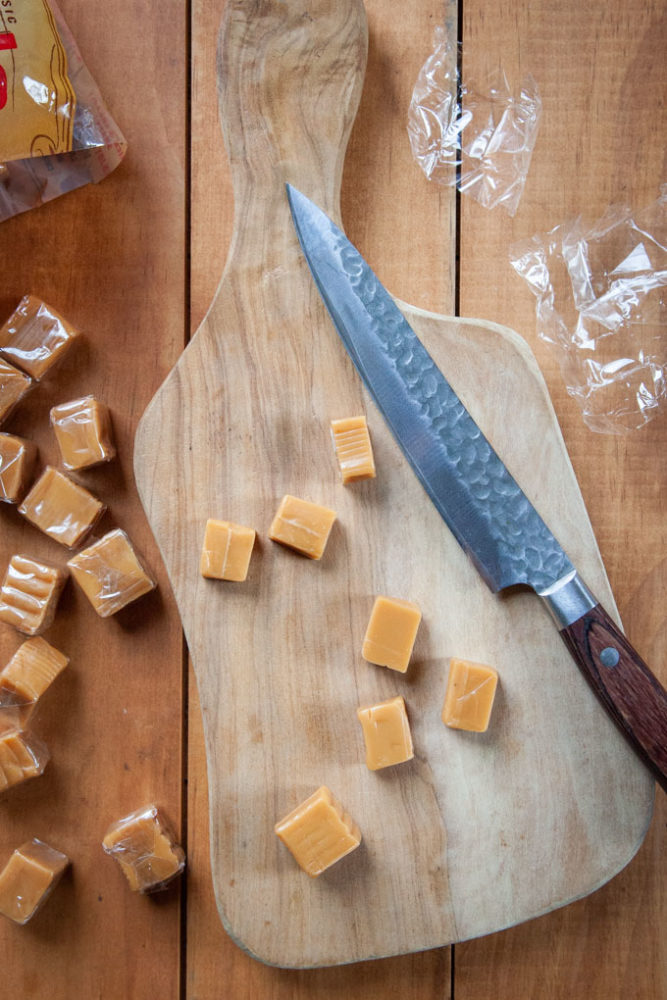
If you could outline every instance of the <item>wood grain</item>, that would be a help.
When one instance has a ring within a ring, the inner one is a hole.
[[[343,153],[361,88],[366,35],[360,4],[287,5],[234,3],[226,6],[219,66],[221,117],[234,183],[236,220],[231,253],[215,302],[186,352],[151,404],[138,429],[135,467],[138,485],[172,580],[197,675],[207,743],[214,885],[221,919],[238,944],[263,961],[284,966],[320,966],[412,951],[485,933],[551,909],[592,890],[623,866],[641,843],[650,810],[652,783],[582,687],[536,602],[518,594],[501,601],[490,595],[424,496],[375,411],[368,412],[376,454],[384,474],[370,490],[344,491],[320,461],[328,418],[368,407],[322,312],[289,221],[283,183],[289,179],[337,218]],[[578,489],[537,366],[520,337],[491,324],[448,320],[403,306],[417,332],[597,592],[612,600]],[[383,592],[418,600],[428,621],[407,686],[418,757],[384,783],[364,782],[353,724],[353,707],[392,694],[397,680],[355,661],[355,636],[362,637],[372,595]],[[247,586],[232,590],[200,580],[197,567],[204,521],[215,515],[267,526],[282,494],[289,491],[336,508],[340,525],[320,568],[275,550],[262,539]],[[276,846],[272,823],[325,780],[365,830],[363,849],[325,878],[309,883]],[[437,716],[435,691],[443,689],[446,657],[460,651],[502,668],[504,697],[491,741],[448,741]],[[579,849],[567,862],[563,854],[563,822]],[[608,789],[604,810],[589,790],[597,780]],[[485,864],[469,865],[484,829]],[[546,664],[535,696],[535,662]],[[386,531],[395,521],[402,526],[394,537]],[[249,910],[248,892],[261,901]]]
[[[66,594],[57,635],[64,646],[75,639],[78,656],[34,726],[51,743],[57,810],[37,796],[38,782],[24,787],[20,812],[1,807],[0,851],[7,852],[40,816],[44,832],[68,842],[76,866],[34,924],[22,929],[1,924],[2,992],[16,997],[362,998],[441,1000],[450,993],[449,949],[312,972],[274,969],[253,961],[229,939],[218,918],[210,883],[205,759],[196,689],[189,700],[187,933],[181,939],[178,895],[151,902],[129,898],[115,867],[97,855],[99,802],[110,803],[116,812],[135,788],[152,795],[159,784],[174,820],[178,811],[180,707],[188,700],[179,680],[182,650],[179,617],[132,486],[131,443],[138,417],[182,349],[183,330],[198,328],[221,277],[234,218],[230,175],[220,140],[215,90],[215,47],[222,0],[193,0],[190,316],[184,311],[185,145],[188,94],[184,69],[189,27],[181,4],[124,5],[112,0],[102,7],[62,0],[62,7],[97,81],[130,141],[128,159],[117,175],[2,226],[0,308],[7,313],[29,285],[47,293],[87,327],[85,355],[61,385],[68,390],[108,388],[115,401],[122,464],[94,483],[131,528],[160,580],[160,602],[140,625],[114,630],[113,638]],[[507,324],[526,336],[545,373],[626,630],[652,668],[666,680],[667,631],[663,598],[667,586],[665,419],[621,441],[589,433],[564,389],[555,361],[534,337],[534,301],[505,263],[512,239],[542,231],[583,209],[591,219],[619,196],[633,204],[645,204],[664,177],[665,25],[662,4],[502,2],[494,6],[466,0],[463,44],[467,64],[532,70],[540,85],[546,108],[528,184],[517,218],[486,212],[462,198],[461,309]],[[411,162],[405,140],[405,108],[418,69],[430,48],[432,27],[446,18],[441,0],[366,0],[369,27],[368,73],[343,170],[342,215],[347,230],[389,287],[405,300],[443,313],[451,310],[451,192],[428,184]],[[666,897],[667,804],[657,796],[653,825],[634,861],[598,893],[519,927],[457,946],[454,978],[458,998],[544,997],[545,1000],[648,1000],[667,994],[664,932]],[[51,442],[45,423],[50,399],[11,425],[36,434],[48,459]],[[0,510],[0,553],[23,536],[7,509]],[[120,741],[132,770],[119,779],[114,756]],[[0,659],[14,651],[8,632]],[[76,734],[64,729],[73,716]]]
[[[134,487],[132,461],[136,420],[184,346],[184,305],[185,23],[182,5],[150,5],[132,8],[117,2],[106,4],[91,17],[89,3],[68,0],[63,11],[92,73],[130,144],[126,162],[100,185],[87,187],[3,224],[0,243],[0,315],[7,316],[27,290],[41,296],[81,328],[85,336],[64,365],[45,380],[5,428],[38,440],[41,462],[58,464],[58,450],[48,423],[50,405],[90,393],[98,394],[111,408],[119,456],[112,464],[81,474],[81,480],[110,505],[100,529],[120,525],[126,530],[158,578],[159,590],[110,621],[99,620],[83,595],[69,583],[47,639],[70,655],[71,664],[44,698],[33,726],[53,754],[44,775],[0,799],[0,865],[21,842],[36,835],[68,853],[73,865],[43,910],[24,928],[0,921],[1,995],[34,998],[177,996],[179,991],[180,891],[176,884],[158,900],[132,895],[115,863],[102,852],[101,840],[111,821],[156,798],[179,830],[181,815],[182,777],[181,630],[168,582]],[[24,522],[15,511],[3,504],[0,513],[0,561],[2,572],[11,552],[24,551],[64,565],[69,553]],[[4,663],[20,644],[20,635],[4,625],[0,631],[0,663]]]
[[[545,108],[525,193],[514,220],[462,199],[461,310],[505,322],[527,337],[547,380],[592,521],[627,635],[664,685],[667,678],[667,621],[662,594],[667,583],[665,497],[667,493],[667,467],[659,458],[667,444],[667,424],[663,416],[644,429],[622,438],[591,433],[585,426],[576,403],[567,395],[555,356],[535,336],[534,299],[507,266],[508,248],[517,239],[544,231],[579,212],[593,222],[611,202],[622,201],[639,208],[653,200],[664,177],[664,146],[654,138],[665,131],[666,81],[662,66],[667,33],[663,4],[594,4],[500,3],[494,6],[470,0],[463,7],[463,69],[478,77],[500,63],[515,81],[531,71],[538,80]],[[650,1000],[667,992],[667,965],[664,935],[654,929],[664,925],[667,896],[665,797],[658,793],[652,827],[637,856],[622,873],[596,893],[567,908],[530,923],[456,948],[456,996],[465,1000],[535,996],[550,1000],[585,997],[594,1000]]]

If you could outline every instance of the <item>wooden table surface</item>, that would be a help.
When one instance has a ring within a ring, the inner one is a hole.
[[[222,272],[232,230],[233,198],[218,125],[215,80],[216,35],[225,0],[92,5],[81,0],[62,0],[61,7],[97,83],[130,144],[126,161],[108,179],[3,224],[0,233],[0,318],[9,314],[25,291],[41,295],[86,332],[85,344],[2,428],[37,440],[43,462],[58,460],[47,417],[53,402],[93,392],[111,404],[120,460],[86,475],[87,482],[111,507],[104,524],[125,527],[157,576],[159,588],[118,619],[98,620],[80,592],[68,586],[48,638],[71,656],[71,665],[44,700],[33,728],[48,743],[53,757],[44,775],[0,799],[0,864],[23,841],[36,835],[68,853],[74,864],[44,909],[24,928],[1,921],[2,997],[209,1000],[213,998],[457,1000],[557,1000],[654,1000],[667,994],[666,802],[659,791],[647,839],[624,871],[587,898],[526,924],[450,948],[340,968],[296,972],[265,967],[249,958],[228,939],[217,916],[210,883],[206,772],[199,707],[173,596],[134,487],[131,449],[138,419],[206,312]],[[393,294],[420,307],[503,322],[527,338],[544,372],[627,633],[665,684],[667,651],[665,510],[667,422],[664,416],[625,437],[589,431],[563,383],[555,358],[535,334],[534,299],[507,263],[509,244],[581,213],[593,221],[615,200],[641,207],[656,198],[664,173],[666,12],[659,0],[566,0],[557,6],[542,0],[462,0],[458,16],[464,71],[479,74],[501,65],[513,81],[532,71],[542,92],[543,119],[524,196],[514,219],[426,181],[412,160],[406,134],[407,108],[416,73],[431,50],[433,28],[446,18],[443,0],[366,0],[370,39],[366,83],[346,159],[341,202],[346,229]],[[133,896],[99,844],[109,822],[151,799],[159,802],[176,825],[188,856],[188,876],[157,898]],[[16,550],[65,562],[61,551],[4,505],[0,513],[0,565]],[[19,635],[7,626],[0,628],[0,664],[19,646]]]

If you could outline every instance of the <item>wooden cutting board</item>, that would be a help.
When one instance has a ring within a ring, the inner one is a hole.
[[[344,151],[360,95],[368,43],[361,0],[228,0],[222,31],[219,81],[222,124],[234,180],[236,234],[215,300],[201,327],[143,416],[134,446],[137,485],[174,588],[199,686],[207,745],[213,878],[221,920],[239,945],[267,963],[301,967],[333,964],[420,950],[481,935],[546,912],[596,889],[629,861],[643,839],[651,814],[654,784],[621,739],[574,666],[537,598],[520,590],[497,597],[489,592],[431,505],[362,387],[314,289],[290,220],[283,184],[292,182],[340,223],[339,194]],[[533,356],[517,334],[491,323],[431,315],[399,302],[418,334],[603,603],[613,610],[613,600],[584,506],[547,393]],[[328,785],[362,827],[363,846],[318,879],[308,879],[273,833],[274,824],[322,783]],[[411,666],[406,676],[370,665],[360,658],[361,643],[374,596],[380,593],[416,601],[424,614]],[[494,664],[502,678],[490,730],[482,735],[450,731],[439,720],[451,655]],[[384,772],[368,772],[355,708],[397,694],[405,696],[415,744],[415,760]],[[268,541],[267,530],[282,496],[288,492],[336,509],[338,517],[322,562],[312,562]],[[248,579],[243,585],[203,580],[198,567],[205,522],[211,516],[254,526],[259,534]],[[378,471],[377,480],[342,487],[328,435],[330,419],[360,413],[368,415]]]

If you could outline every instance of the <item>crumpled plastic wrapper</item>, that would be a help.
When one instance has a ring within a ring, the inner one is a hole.
[[[518,94],[513,93],[503,72],[499,71],[488,79],[483,87],[461,81],[457,63],[458,47],[450,42],[444,29],[440,27],[435,31],[433,52],[422,67],[414,88],[408,115],[408,133],[413,156],[428,179],[449,186],[455,186],[489,209],[501,206],[514,217],[523,192],[537,135],[542,106],[536,82],[530,75],[526,77]]]
[[[44,203],[86,184],[99,182],[116,168],[125,155],[127,143],[108,111],[57,5],[56,0],[21,0],[21,4],[3,8],[0,23],[0,222]]]
[[[635,214],[627,206],[611,206],[594,225],[586,225],[581,217],[555,227],[548,233],[519,242],[509,249],[511,264],[537,297],[537,333],[556,350],[567,389],[580,405],[586,425],[596,432],[622,434],[640,428],[663,411],[667,402],[667,184],[663,184],[659,199]]]

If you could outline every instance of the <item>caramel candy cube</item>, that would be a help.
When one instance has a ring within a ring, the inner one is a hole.
[[[86,468],[112,459],[116,453],[113,442],[109,409],[105,404],[97,400],[91,395],[67,403],[59,404],[50,410],[50,419],[60,451],[64,467],[70,470]]]
[[[317,876],[359,846],[362,836],[357,825],[345,811],[326,786],[322,786],[276,825],[274,831],[288,848],[301,868],[311,877]]]
[[[43,904],[57,884],[69,863],[68,856],[37,839],[33,838],[15,850],[0,875],[0,913],[20,925],[27,923]]]
[[[441,718],[445,724],[452,728],[476,732],[487,731],[489,723],[497,686],[498,672],[492,667],[455,658],[451,658],[446,694]]]
[[[0,502],[18,503],[23,497],[28,487],[33,471],[37,455],[37,448],[34,443],[19,437],[5,433],[0,433]]]
[[[19,512],[30,522],[54,540],[69,548],[75,547],[82,541],[106,510],[105,505],[86,489],[52,467],[48,465],[19,507]]]
[[[229,522],[212,519],[207,519],[205,534],[200,563],[200,573],[206,578],[240,582],[245,581],[255,540],[256,532],[252,529]]]
[[[376,473],[373,453],[365,415],[331,421],[330,425],[336,455],[342,477],[342,484],[375,477]]]
[[[409,663],[421,618],[421,611],[415,603],[379,595],[375,601],[365,635],[362,648],[362,656],[366,661],[405,673]]]
[[[0,793],[11,787],[42,774],[50,758],[49,750],[44,743],[34,736],[23,731],[14,730],[0,735]]]
[[[410,760],[414,755],[410,729],[404,699],[398,696],[372,706],[357,709],[357,716],[362,726],[366,747],[366,765],[371,770],[377,770]]]
[[[42,695],[69,663],[68,657],[39,636],[25,640],[0,673],[0,730],[8,728],[22,728],[26,723],[33,709]]]
[[[67,564],[76,582],[81,588],[99,616],[105,618],[115,614],[127,605],[152,590],[156,585],[142,565],[126,533],[120,529],[113,529],[101,539],[72,557]]]
[[[185,868],[185,855],[181,847],[175,843],[174,836],[155,805],[151,804],[130,814],[111,825],[103,840],[103,849],[116,859],[132,890],[145,893],[161,889]]]
[[[52,308],[35,296],[26,294],[22,299],[14,312],[0,329],[0,354],[38,382],[56,362],[60,361],[78,335],[78,331]]]
[[[0,593],[0,620],[12,625],[26,635],[36,635],[47,629],[53,620],[60,595],[67,579],[66,574],[57,567],[18,554],[11,557]]]
[[[323,554],[331,529],[336,518],[335,512],[322,506],[286,494],[281,502],[277,513],[272,522],[269,532],[270,539],[295,550],[312,559],[319,560]]]
[[[11,413],[19,402],[33,386],[32,378],[20,371],[7,361],[0,357],[0,424],[9,417]]]

